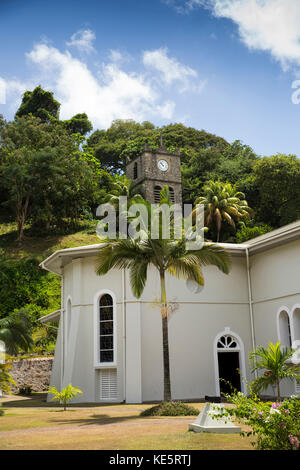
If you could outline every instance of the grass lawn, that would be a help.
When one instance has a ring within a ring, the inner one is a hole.
[[[140,412],[151,405],[140,404],[134,405],[114,404],[96,405],[73,405],[65,412],[54,404],[45,404],[45,394],[36,394],[29,398],[13,396],[7,397],[1,400],[5,414],[0,417],[0,450],[7,450],[60,449],[101,450],[235,450],[248,450],[253,449],[248,438],[244,438],[237,434],[223,434],[195,433],[188,430],[188,424],[194,421],[195,417],[139,417]],[[202,402],[191,404],[200,410],[203,406]]]
[[[37,258],[40,262],[57,250],[79,246],[95,244],[99,244],[99,239],[96,234],[96,230],[97,220],[89,222],[81,223],[81,228],[79,223],[77,227],[72,233],[64,235],[51,234],[51,232],[45,235],[36,236],[29,231],[29,226],[26,226],[24,233],[24,240],[20,243],[17,242],[17,227],[16,223],[2,223],[0,226],[0,247],[1,253],[5,255],[8,259],[15,260],[26,258]]]

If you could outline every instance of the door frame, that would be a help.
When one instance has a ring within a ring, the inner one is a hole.
[[[218,333],[214,340],[213,347],[214,360],[215,378],[215,382],[216,396],[220,396],[219,371],[218,352],[222,352],[226,355],[226,352],[239,352],[239,363],[241,386],[241,392],[246,393],[247,388],[244,380],[241,379],[246,378],[245,356],[244,353],[244,345],[239,335],[231,330],[230,327],[226,327],[222,332]],[[234,348],[218,348],[217,344],[219,340],[222,336],[228,336],[228,335],[234,338],[238,346]]]

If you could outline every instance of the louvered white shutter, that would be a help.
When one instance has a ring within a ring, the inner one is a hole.
[[[115,400],[118,398],[117,383],[117,370],[115,369],[104,369],[100,371],[100,400]]]

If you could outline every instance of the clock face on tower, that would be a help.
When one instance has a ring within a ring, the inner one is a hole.
[[[168,163],[164,160],[159,160],[157,165],[160,170],[163,171],[167,171],[168,169]]]

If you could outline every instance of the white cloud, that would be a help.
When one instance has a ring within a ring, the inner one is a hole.
[[[0,104],[6,104],[10,113],[14,115],[21,103],[23,94],[27,90],[32,89],[39,84],[32,80],[20,81],[16,78],[7,80],[0,78]],[[1,103],[1,87],[2,89],[2,99],[4,96],[4,102]]]
[[[161,79],[165,84],[170,85],[174,82],[179,82],[181,85],[179,92],[192,91],[202,91],[205,83],[202,81],[198,80],[198,75],[195,70],[179,62],[174,58],[168,56],[168,52],[166,48],[161,48],[156,50],[143,52],[143,62],[145,66],[158,72]]]
[[[66,43],[68,47],[76,47],[80,52],[84,52],[89,53],[94,51],[93,42],[95,39],[95,33],[91,30],[79,30],[71,36],[71,40]]]
[[[61,118],[66,119],[77,113],[86,112],[95,127],[108,127],[114,119],[126,119],[145,120],[152,116],[168,119],[172,118],[175,106],[173,102],[167,101],[160,102],[160,96],[151,82],[147,81],[142,74],[126,73],[115,63],[103,64],[97,78],[89,69],[85,63],[71,55],[68,51],[64,53],[53,47],[43,44],[38,44],[27,56],[31,61],[39,66],[42,73],[48,77],[47,84],[42,83],[53,91],[56,97],[61,103]]]
[[[214,0],[214,11],[217,16],[230,18],[238,24],[240,37],[245,44],[251,49],[257,49],[270,52],[281,64],[284,69],[293,64],[300,65],[300,0]]]
[[[115,63],[115,62],[119,62],[119,63],[123,61],[123,57],[121,53],[117,50],[110,50],[110,60]]]
[[[49,41],[36,44],[26,56],[29,67],[34,65],[34,72],[29,80],[23,81],[19,79],[4,80],[2,85],[6,90],[6,100],[9,111],[14,114],[20,104],[23,93],[27,90],[32,90],[38,85],[53,92],[55,97],[61,104],[60,115],[61,119],[68,119],[75,114],[85,112],[93,124],[94,128],[108,128],[114,119],[133,119],[137,121],[152,120],[173,120],[176,110],[176,94],[188,91],[199,93],[206,83],[199,80],[197,72],[174,58],[170,57],[166,49],[162,49],[144,52],[139,64],[134,64],[134,59],[125,51],[109,50],[106,63],[97,64],[93,60],[93,70],[88,65],[87,59],[79,58],[68,50],[62,51],[51,45]],[[91,41],[95,33],[87,36],[76,33],[72,37],[72,44],[81,50],[90,51]],[[132,71],[128,71],[129,66]]]
[[[6,82],[0,76],[0,104],[5,104],[6,102]]]
[[[215,16],[230,19],[238,25],[240,39],[246,44],[249,49],[254,49],[268,52],[286,69],[292,65],[300,65],[300,0],[185,0],[181,3],[187,12],[197,7],[206,8],[210,8]]]

